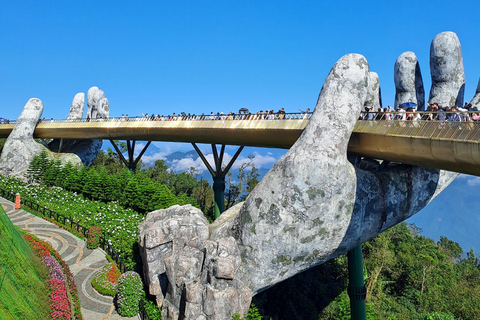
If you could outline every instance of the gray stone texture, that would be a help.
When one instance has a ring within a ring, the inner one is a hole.
[[[252,294],[250,289],[237,279],[236,274],[241,262],[240,251],[234,238],[228,237],[215,240],[209,240],[209,224],[200,210],[190,205],[181,207],[177,205],[169,208],[152,212],[148,214],[146,219],[139,226],[139,245],[144,267],[144,273],[148,280],[150,294],[156,295],[158,305],[162,307],[162,319],[179,319],[180,315],[186,319],[230,319],[233,314],[237,312],[245,315],[250,305]]]
[[[394,108],[397,109],[400,104],[407,102],[413,102],[417,104],[418,110],[425,111],[425,94],[420,67],[416,56],[412,51],[408,51],[401,54],[396,60],[394,68],[394,81],[396,90]]]
[[[380,83],[378,75],[376,72],[369,72],[368,79],[368,83],[367,94],[366,99],[364,103],[364,107],[370,107],[374,106],[374,111],[379,111],[379,108],[382,108],[381,91],[380,87]]]
[[[89,89],[87,93],[87,107],[88,105],[87,114],[87,118],[92,119],[96,119],[98,111],[97,106],[98,108],[98,102],[103,98],[105,98],[104,92],[97,87],[95,86]]]
[[[39,154],[42,150],[46,150],[46,148],[33,140],[33,133],[43,111],[43,104],[41,100],[36,98],[31,98],[26,104],[21,114],[18,119],[14,128],[5,142],[0,159],[0,170],[3,175],[10,175],[21,176],[25,174],[31,161],[35,155]]]
[[[479,80],[476,89],[475,94],[470,103],[472,106],[473,107],[478,107],[476,108],[480,110],[480,78]]]
[[[60,143],[60,139],[55,139],[50,142],[48,146],[50,150],[56,152],[71,153],[77,155],[85,166],[89,166],[97,156],[103,144],[103,140],[97,139],[80,139],[82,140],[65,139]],[[109,117],[109,108],[108,99],[104,97],[104,92],[97,87],[93,87],[88,90],[87,98],[88,102],[87,118],[88,116],[89,121],[97,121],[100,119],[104,119]],[[81,120],[84,112],[85,97],[84,93],[78,93],[73,100],[71,109],[67,119],[74,120]]]
[[[85,94],[81,92],[76,94],[72,102],[69,114],[67,118],[67,120],[80,120],[83,118],[85,102]]]
[[[346,234],[352,214],[356,188],[355,170],[347,158],[347,147],[350,136],[367,95],[369,68],[365,58],[357,54],[350,54],[341,58],[332,69],[326,79],[319,96],[315,110],[307,126],[300,137],[290,149],[272,168],[249,195],[235,220],[233,235],[238,241],[242,255],[242,264],[239,270],[241,278],[253,292],[257,292],[327,259],[332,256]]]
[[[429,103],[436,103],[441,107],[463,106],[464,97],[465,81],[464,69],[462,53],[460,42],[456,34],[452,32],[443,32],[434,37],[430,47],[430,64],[432,84],[429,97]]]

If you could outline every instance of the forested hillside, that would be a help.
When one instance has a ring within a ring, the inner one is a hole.
[[[458,244],[446,238],[442,237],[440,242],[436,243],[431,239],[420,236],[416,227],[402,223],[385,231],[377,237],[363,245],[365,284],[367,291],[367,310],[369,319],[480,319],[480,267],[478,258],[472,250],[467,253],[467,258],[461,259],[462,250]],[[296,276],[256,296],[254,300],[261,310],[266,319],[350,319],[348,296],[346,292],[348,278],[346,256],[341,256],[335,259]]]

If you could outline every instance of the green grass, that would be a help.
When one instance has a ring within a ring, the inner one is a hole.
[[[0,310],[0,320],[21,319],[49,319],[48,293],[44,285],[44,281],[48,278],[48,271],[41,262],[40,258],[33,253],[27,243],[21,236],[20,232],[11,222],[0,206]]]

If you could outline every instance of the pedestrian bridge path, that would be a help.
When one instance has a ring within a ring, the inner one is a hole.
[[[92,121],[53,120],[38,124],[34,133],[34,138],[57,139],[102,139],[148,141],[159,141],[218,144],[274,148],[290,148],[301,134],[309,121],[310,114],[284,114],[281,119],[259,119],[255,116],[236,115],[226,116],[213,120],[201,116],[179,118],[168,120],[153,120],[142,118],[123,119],[119,118],[99,119]],[[480,122],[468,121],[453,121],[419,120],[412,121],[396,120],[358,120],[349,142],[348,151],[354,154],[413,165],[447,170],[480,176]],[[14,122],[7,124],[0,124],[0,138],[7,137],[14,127]]]

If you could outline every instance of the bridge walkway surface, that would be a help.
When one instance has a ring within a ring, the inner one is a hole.
[[[91,282],[97,270],[101,269],[108,262],[105,256],[105,252],[100,249],[91,250],[86,247],[86,242],[76,237],[67,231],[49,222],[20,209],[18,210],[14,209],[14,203],[0,197],[0,203],[13,224],[23,229],[42,240],[48,242],[62,257],[64,261],[68,264],[73,275],[77,286],[80,302],[82,314],[85,320],[103,320],[138,319],[136,316],[131,318],[121,317],[115,310],[112,297],[101,295],[92,287]]]

